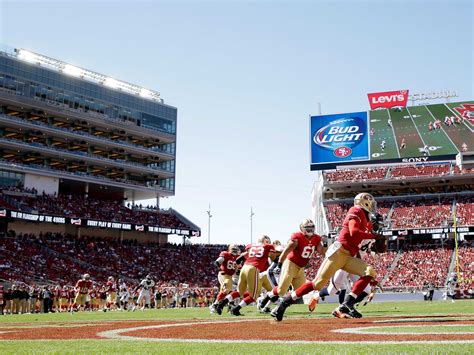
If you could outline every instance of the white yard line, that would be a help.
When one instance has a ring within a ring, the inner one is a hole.
[[[447,137],[451,142],[457,151],[460,152],[456,145],[449,136],[444,129],[442,125],[444,124],[442,122],[441,124],[441,129]],[[426,105],[425,107],[426,109],[430,114],[433,118],[435,121],[436,119],[432,113]]]
[[[465,122],[464,118],[460,116],[455,112],[445,103],[444,105],[452,112],[455,116],[460,117],[464,125],[472,132],[474,132],[474,130]]]
[[[390,113],[390,109],[387,109],[387,111],[389,118],[391,122],[391,126],[390,124],[393,133],[395,144],[399,158],[401,158],[400,153],[398,146],[397,138],[395,133],[393,125],[393,121],[392,121]]]
[[[407,106],[407,111],[415,127],[416,131],[417,131],[420,138],[423,144],[423,148],[427,145],[424,140],[413,118],[413,117],[410,112],[408,107]],[[426,153],[431,156],[431,155],[428,148],[428,151]],[[423,153],[425,152],[421,152],[419,153]]]

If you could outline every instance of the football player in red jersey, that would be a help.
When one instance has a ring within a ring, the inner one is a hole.
[[[116,281],[115,281],[113,276],[110,276],[106,284],[107,300],[107,309],[111,310],[115,310],[117,305],[116,306],[117,300],[117,286]],[[105,307],[104,310],[105,312]]]
[[[325,259],[320,267],[314,280],[306,283],[285,297],[278,307],[271,313],[278,321],[282,321],[285,310],[299,298],[308,293],[314,290],[320,290],[326,285],[337,270],[342,269],[352,274],[360,276],[360,279],[355,282],[350,293],[347,295],[343,304],[333,311],[333,315],[339,318],[361,317],[360,313],[354,308],[354,304],[357,297],[371,281],[375,279],[376,273],[374,269],[356,256],[359,250],[360,243],[365,239],[375,239],[376,237],[372,230],[372,225],[369,220],[369,214],[375,213],[376,209],[376,202],[372,195],[368,193],[359,193],[354,200],[354,206],[350,208],[343,222],[343,225],[338,240],[331,245],[327,250]]]
[[[223,299],[232,291],[233,282],[232,278],[237,268],[236,258],[240,255],[241,252],[238,246],[233,244],[228,246],[228,251],[222,251],[219,255],[218,259],[215,260],[214,263],[219,269],[218,275],[218,279],[220,286],[220,291],[214,303],[210,307],[210,312],[215,314],[216,310],[217,304]]]
[[[92,287],[92,282],[90,279],[90,275],[86,273],[86,274],[83,275],[82,279],[78,280],[75,286],[76,295],[74,301],[74,303],[71,309],[72,313],[78,306],[78,310],[81,306],[85,308],[86,302],[86,298],[90,288]]]
[[[237,290],[228,295],[220,302],[216,308],[218,314],[221,314],[224,306],[231,301],[244,295],[245,291],[248,290],[249,295],[245,296],[242,301],[231,309],[231,314],[238,316],[241,308],[254,302],[260,293],[262,285],[262,280],[260,277],[260,273],[266,270],[269,266],[268,259],[274,257],[276,250],[269,237],[265,235],[263,235],[256,244],[248,244],[245,251],[241,256],[241,258],[245,257],[246,260],[241,270]]]
[[[265,298],[260,305],[260,311],[265,312],[265,308],[269,301],[275,302],[278,298],[283,296],[287,293],[291,284],[295,290],[306,282],[304,270],[313,254],[316,251],[324,256],[325,250],[321,243],[321,237],[314,233],[315,226],[311,219],[305,219],[300,225],[300,231],[292,234],[291,238],[279,258],[277,267],[281,272],[278,285],[268,292]]]

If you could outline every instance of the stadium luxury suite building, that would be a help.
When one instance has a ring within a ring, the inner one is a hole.
[[[18,186],[50,195],[66,195],[81,194],[98,198],[121,200],[132,205],[139,200],[156,198],[158,207],[160,198],[174,195],[175,179],[177,108],[166,104],[158,92],[150,90],[23,49],[5,50],[0,51],[0,181],[2,186]],[[188,221],[190,235],[199,228]]]

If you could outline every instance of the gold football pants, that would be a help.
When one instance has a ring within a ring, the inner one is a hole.
[[[325,258],[317,273],[316,277],[313,281],[313,286],[315,290],[319,290],[325,286],[326,286],[332,276],[340,269],[346,271],[350,274],[354,274],[360,276],[370,276],[375,279],[376,275],[375,270],[361,259],[357,258],[351,256],[350,252],[342,247],[340,247],[336,252],[329,257]]]

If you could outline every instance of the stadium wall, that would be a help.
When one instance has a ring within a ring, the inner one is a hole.
[[[59,190],[59,178],[56,178],[31,174],[25,174],[24,187],[30,189],[34,189],[33,188],[37,190],[39,194],[57,195]]]
[[[8,223],[8,230],[12,230],[17,234],[21,234],[58,233],[66,233],[78,237],[83,236],[87,236],[103,238],[109,238],[127,240],[136,240],[140,243],[145,243],[152,242],[162,244],[168,243],[168,235],[154,233],[142,232],[124,231],[110,229],[90,228],[82,228],[71,225],[47,223],[32,223],[21,221],[16,221]]]

